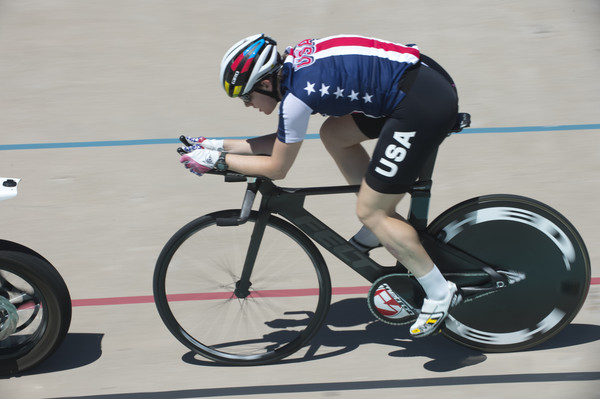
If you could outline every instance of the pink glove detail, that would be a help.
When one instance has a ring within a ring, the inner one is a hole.
[[[190,172],[194,173],[200,176],[214,168],[214,164],[218,159],[220,153],[217,151],[205,149],[198,149],[184,155],[180,159],[180,163],[183,163],[186,168],[190,170]]]

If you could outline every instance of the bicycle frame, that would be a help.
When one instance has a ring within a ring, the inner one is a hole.
[[[219,210],[196,218],[178,230],[164,246],[156,264],[153,283],[155,301],[162,320],[177,339],[195,352],[215,361],[235,365],[267,364],[293,354],[310,340],[325,320],[332,295],[330,273],[321,252],[326,250],[372,283],[366,298],[368,307],[378,320],[394,325],[410,323],[424,303],[425,292],[412,274],[395,261],[382,261],[375,251],[373,258],[356,248],[305,208],[306,196],[357,193],[359,186],[281,188],[265,177],[251,178],[231,172],[208,172],[224,176],[226,181],[242,181],[248,184],[241,209]],[[428,215],[432,184],[431,178],[437,154],[433,154],[410,191],[410,208],[407,219],[415,228],[423,245],[446,279],[459,287],[463,301],[447,319],[443,333],[460,344],[477,350],[499,352],[526,349],[546,340],[568,325],[581,307],[589,288],[590,272],[589,256],[581,238],[572,224],[555,210],[536,200],[516,195],[500,194],[475,197],[461,202],[444,211],[429,224]],[[180,293],[211,293],[211,300],[180,304]],[[385,291],[401,305],[381,308],[382,300],[386,305]],[[468,125],[468,114],[459,114],[460,128]],[[199,244],[207,256],[197,260]],[[254,203],[258,192],[262,195],[259,206]],[[223,227],[240,225],[247,222],[247,228]],[[208,324],[198,322],[199,313]],[[242,328],[247,322],[252,328]]]
[[[245,223],[250,213],[257,193],[261,193],[262,197],[258,212],[259,216],[252,234],[243,273],[237,286],[236,295],[243,297],[249,295],[250,277],[269,215],[279,214],[301,230],[308,236],[367,280],[372,283],[382,276],[393,273],[407,273],[406,268],[398,262],[395,266],[383,266],[350,244],[347,240],[305,209],[304,204],[306,196],[357,193],[360,186],[354,185],[301,188],[285,188],[275,185],[271,180],[264,178],[249,178],[228,172],[225,176],[226,181],[247,181],[247,188],[241,209],[240,217],[232,219],[218,219],[217,224],[221,226],[232,226]],[[461,288],[466,296],[483,293],[505,287],[508,283],[507,277],[496,272],[494,267],[442,242],[429,234],[426,229],[427,225],[432,183],[431,179],[437,152],[431,156],[416,182],[410,190],[410,206],[408,221],[418,232],[426,250],[435,261],[450,266],[450,270],[464,270],[465,266],[489,278],[485,284]]]

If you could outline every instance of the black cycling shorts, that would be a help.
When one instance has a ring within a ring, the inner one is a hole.
[[[365,179],[370,188],[378,192],[388,194],[398,194],[407,192],[416,180],[430,155],[441,143],[451,130],[456,121],[458,110],[458,98],[454,87],[450,79],[432,68],[422,65],[406,72],[400,87],[407,95],[390,116],[382,118],[371,118],[359,113],[352,114],[354,120],[363,134],[370,138],[378,138]]]

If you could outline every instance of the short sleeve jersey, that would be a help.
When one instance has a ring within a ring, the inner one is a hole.
[[[301,142],[306,134],[309,119],[311,114],[319,113],[328,116],[341,116],[356,112],[360,112],[371,117],[383,117],[390,114],[406,95],[398,87],[402,76],[407,69],[419,62],[420,54],[419,49],[414,45],[404,45],[367,37],[342,35],[318,39],[308,39],[287,50],[282,72],[281,90],[283,95],[279,111],[278,140],[287,143]]]

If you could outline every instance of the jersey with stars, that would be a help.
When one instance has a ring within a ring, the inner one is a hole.
[[[403,45],[372,38],[345,35],[324,38],[304,40],[292,49],[288,49],[289,54],[284,62],[281,86],[283,98],[280,106],[278,136],[279,140],[287,143],[303,141],[311,114],[318,113],[329,116],[341,116],[356,112],[360,112],[372,117],[382,117],[390,114],[406,95],[398,87],[400,80],[406,69],[418,62],[420,55],[418,48],[413,45]]]

